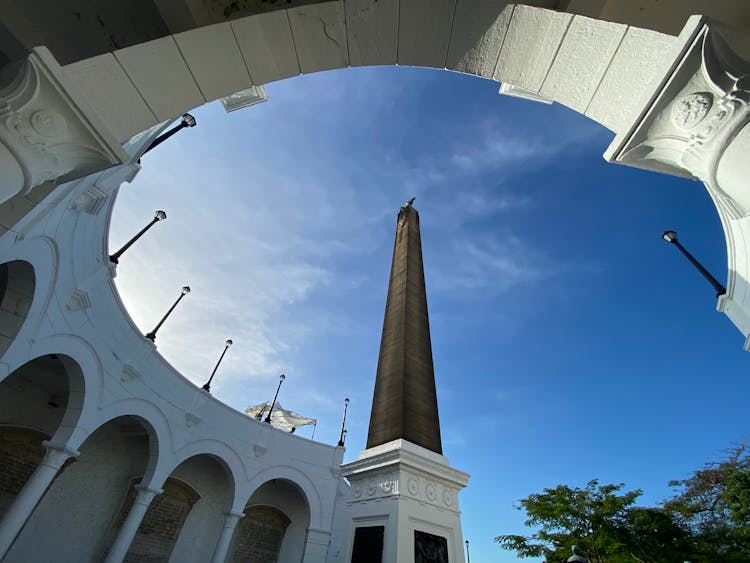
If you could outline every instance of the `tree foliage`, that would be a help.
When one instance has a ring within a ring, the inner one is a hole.
[[[707,560],[715,556],[722,561],[750,561],[750,449],[747,442],[730,449],[724,461],[708,463],[702,468],[692,473],[687,479],[670,482],[670,485],[680,489],[675,496],[665,503],[665,508],[677,516],[682,525],[694,535],[697,551]]]
[[[592,480],[583,488],[573,488],[563,485],[521,499],[515,507],[528,515],[524,525],[538,530],[529,536],[509,534],[497,536],[494,540],[504,549],[514,551],[521,557],[544,557],[548,562],[565,561],[572,553],[572,545],[578,545],[591,563],[681,563],[687,559],[696,563],[708,563],[750,561],[750,448],[745,444],[731,449],[723,461],[709,464],[693,473],[686,479],[669,483],[677,489],[673,497],[658,507],[636,507],[635,503],[641,494],[641,490],[623,491],[624,484],[600,484],[598,480]]]

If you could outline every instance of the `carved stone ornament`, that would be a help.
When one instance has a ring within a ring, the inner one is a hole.
[[[354,498],[359,498],[362,496],[363,490],[361,483],[358,482],[353,485],[352,492]]]
[[[141,377],[141,374],[132,366],[128,364],[123,364],[120,376],[120,380],[124,382],[131,381]]]
[[[731,67],[738,56],[728,51],[729,47],[699,19],[691,37],[676,60],[670,75],[665,78],[664,87],[656,90],[646,106],[642,116],[629,133],[611,146],[607,153],[609,159],[624,164],[654,171],[701,180],[705,183],[721,214],[731,221],[750,215],[750,199],[746,187],[746,179],[742,172],[731,174],[726,172],[732,166],[742,171],[742,163],[729,163],[723,156],[737,139],[739,131],[750,121],[750,80],[746,77],[747,65],[743,68]],[[725,172],[719,176],[720,164]]]
[[[409,477],[407,481],[407,487],[409,494],[413,496],[417,496],[419,492],[419,483],[417,477]]]
[[[683,97],[677,101],[673,107],[671,117],[674,124],[682,129],[691,129],[700,123],[708,114],[712,106],[713,101],[712,94],[705,92],[697,92]]]
[[[381,483],[381,488],[384,494],[389,494],[395,491],[395,483],[393,477],[390,475],[384,477],[383,481]]]
[[[74,289],[71,293],[68,300],[66,304],[67,309],[72,311],[77,310],[87,309],[91,307],[91,302],[89,296],[85,291],[78,289]]]
[[[191,413],[186,413],[185,416],[185,420],[186,426],[191,427],[196,425],[202,422],[202,418],[198,416]]]
[[[24,194],[45,181],[60,183],[81,177],[126,161],[128,157],[111,133],[104,128],[99,119],[67,81],[63,71],[46,48],[40,47],[34,49],[27,59],[7,66],[0,70],[0,168],[4,169],[0,183],[0,203],[19,193]]]
[[[445,488],[443,491],[443,502],[445,506],[449,508],[452,507],[453,503],[453,497],[454,499],[453,493],[449,488]]]
[[[437,486],[435,482],[428,482],[425,488],[425,496],[430,502],[434,502],[436,498],[437,494]]]

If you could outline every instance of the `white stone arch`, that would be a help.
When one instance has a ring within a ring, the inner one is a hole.
[[[169,465],[160,465],[160,472],[158,477],[164,480],[182,463],[194,457],[204,455],[214,459],[225,471],[229,480],[231,491],[230,498],[235,499],[239,484],[244,481],[246,472],[242,458],[232,447],[221,441],[213,439],[201,439],[189,443],[179,448],[169,460]]]
[[[75,450],[98,425],[96,422],[102,382],[102,368],[96,353],[89,344],[77,336],[66,334],[58,334],[33,342],[27,352],[12,348],[6,357],[8,373],[4,378],[33,359],[54,354],[67,358],[74,363],[77,369],[68,371],[76,376],[69,378],[68,405],[61,424],[50,441],[56,445]]]
[[[149,434],[149,459],[141,483],[147,486],[151,486],[155,474],[159,474],[159,470],[162,465],[170,463],[169,454],[174,450],[173,434],[168,419],[159,407],[149,401],[138,398],[129,398],[114,402],[102,407],[102,414],[97,428],[103,426],[109,422],[118,418],[129,416],[136,418],[142,424]],[[96,427],[89,432],[94,433]]]
[[[54,291],[54,286],[57,276],[59,257],[59,250],[56,242],[45,235],[17,241],[0,253],[0,262],[6,263],[18,260],[29,263],[34,271],[34,289],[32,303],[26,314],[26,319],[2,358],[0,366],[0,380],[4,379],[12,369],[8,372],[13,354],[28,357],[32,354],[29,342],[37,332],[42,318],[48,307]]]
[[[610,129],[617,136],[604,157],[615,162],[703,180],[716,205],[733,206],[732,197],[723,197],[723,187],[706,176],[703,166],[687,160],[682,149],[671,155],[629,152],[635,130],[654,117],[653,110],[666,85],[674,84],[674,76],[687,77],[681,69],[696,42],[707,35],[707,26],[701,17],[690,18],[679,36],[524,4],[506,4],[491,0],[449,0],[430,2],[415,0],[338,0],[317,2],[244,17],[178,33],[66,65],[60,71],[77,86],[116,139],[123,143],[134,135],[203,104],[248,88],[303,74],[353,66],[402,65],[451,70],[504,83],[501,92],[561,103]],[[750,249],[742,242],[750,236],[750,221],[728,223],[719,209],[727,239],[729,280],[727,293],[718,303],[719,310],[725,312],[745,335],[750,335],[750,281]],[[746,82],[727,83],[715,93],[718,98],[734,88],[732,104],[747,97],[750,87]],[[648,16],[634,18],[632,14],[622,19],[648,25]],[[741,138],[735,153],[742,153],[746,141]],[[698,6],[711,12],[709,3]],[[699,132],[696,144],[704,143]],[[725,145],[716,151],[730,152]],[[747,49],[738,40],[737,49]]]
[[[329,528],[324,519],[324,508],[319,491],[311,479],[304,473],[295,467],[287,465],[274,465],[264,469],[248,480],[244,487],[245,496],[235,504],[234,510],[241,512],[247,504],[254,493],[264,484],[275,479],[285,480],[296,486],[307,503],[310,517],[309,528],[318,530]]]

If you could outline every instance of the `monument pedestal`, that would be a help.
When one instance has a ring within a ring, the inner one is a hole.
[[[343,474],[350,482],[352,494],[349,509],[350,519],[346,562],[379,561],[373,551],[381,548],[383,563],[464,563],[464,557],[458,493],[468,483],[469,475],[451,467],[446,457],[402,439],[398,439],[363,451],[357,460],[342,466]]]

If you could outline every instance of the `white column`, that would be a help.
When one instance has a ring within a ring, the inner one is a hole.
[[[45,441],[43,445],[48,449],[43,459],[17,496],[0,524],[0,561],[6,555],[12,544],[61,468],[68,459],[78,457],[79,452],[62,446],[51,444]]]
[[[106,559],[104,563],[121,563],[126,555],[141,522],[147,511],[150,504],[155,496],[164,492],[160,489],[153,489],[143,485],[136,485],[135,488],[137,492],[133,504],[118,533],[114,543],[110,549]]]
[[[331,535],[329,531],[309,528],[307,534],[303,558],[303,563],[325,563]]]
[[[224,563],[226,559],[233,535],[238,522],[246,515],[241,512],[229,511],[225,516],[224,526],[219,537],[212,559],[212,563]]]

